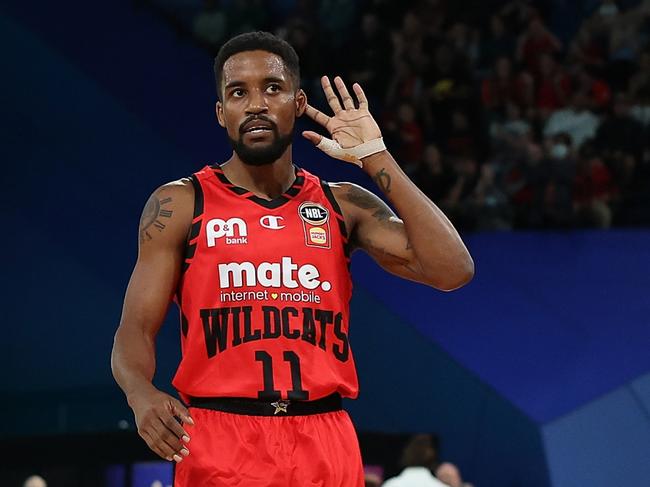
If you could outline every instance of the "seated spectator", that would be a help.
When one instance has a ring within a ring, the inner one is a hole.
[[[506,29],[502,17],[497,14],[491,16],[490,21],[489,33],[483,38],[480,47],[479,65],[483,70],[488,69],[494,65],[500,57],[510,58],[514,56],[515,47],[515,43],[514,39]]]
[[[428,144],[425,149],[422,162],[415,173],[414,178],[417,183],[419,188],[434,202],[440,202],[447,196],[454,182],[454,175],[448,166],[444,163],[439,150],[434,144]]]
[[[595,148],[606,157],[614,157],[618,153],[632,156],[638,160],[641,156],[645,143],[645,135],[643,126],[639,121],[632,117],[630,110],[630,106],[626,95],[621,93],[617,94],[609,116],[605,118],[596,133],[595,142]]]
[[[513,212],[507,195],[497,182],[495,175],[495,167],[491,164],[486,163],[482,165],[479,178],[473,193],[467,202],[472,206],[472,212],[476,220],[473,228],[478,231],[489,230],[507,230],[512,228],[513,218]]]
[[[458,156],[466,154],[476,154],[478,145],[476,135],[467,115],[464,110],[453,110],[451,118],[451,123],[450,132],[445,144],[446,153],[452,156]]]
[[[596,38],[587,24],[584,24],[578,32],[575,38],[571,43],[569,49],[568,58],[569,64],[576,64],[584,66],[590,69],[596,69],[600,70],[604,67],[606,60],[606,46]]]
[[[571,99],[571,104],[566,108],[555,112],[547,119],[543,132],[545,137],[553,137],[561,133],[567,133],[570,137],[575,147],[579,149],[583,142],[590,138],[594,137],[600,124],[599,118],[594,114],[588,110],[588,98],[583,92],[576,92]]]
[[[417,103],[422,95],[422,79],[415,71],[409,62],[401,58],[394,61],[394,67],[392,76],[390,79],[385,102],[387,106],[393,106],[401,100],[409,101],[413,103]]]
[[[564,69],[550,54],[541,54],[539,57],[539,68],[537,71],[538,75],[536,78],[536,106],[539,110],[542,119],[546,119],[552,112],[565,106],[571,92],[571,81]]]
[[[361,84],[368,93],[381,94],[386,92],[388,77],[384,74],[389,71],[392,54],[392,44],[385,28],[383,28],[378,17],[373,13],[365,13],[361,20],[361,28],[351,43],[351,48],[349,58],[350,66],[348,66],[350,83],[357,82]]]
[[[504,114],[507,103],[524,104],[525,95],[524,92],[525,88],[523,79],[517,76],[513,73],[511,60],[507,57],[499,57],[495,62],[491,75],[483,80],[481,84],[481,98],[484,107],[492,112]]]
[[[609,204],[616,192],[611,173],[601,158],[597,156],[593,148],[589,144],[585,144],[581,150],[575,182],[574,193],[574,206],[576,213],[577,226],[593,227],[605,229],[611,226],[613,214]]]
[[[216,53],[222,42],[227,32],[227,19],[224,11],[220,8],[218,0],[204,0],[202,11],[193,19],[192,32],[193,36],[197,43],[212,53]]]
[[[433,476],[431,471],[435,465],[437,457],[437,453],[430,435],[421,434],[413,437],[408,443],[403,451],[401,463],[405,469],[397,476],[389,479],[384,482],[383,487],[445,487],[445,485]]]
[[[421,127],[417,122],[415,108],[411,103],[404,101],[398,106],[396,116],[386,122],[387,137],[393,143],[396,148],[397,158],[404,171],[408,174],[413,172],[419,164],[423,149],[423,135]]]
[[[492,122],[490,126],[490,133],[493,143],[493,148],[507,148],[510,146],[516,146],[530,138],[532,129],[530,123],[522,117],[520,108],[515,103],[508,103],[506,106],[506,115],[504,119]]]
[[[576,172],[576,163],[575,154],[570,135],[561,132],[553,138],[547,149],[547,156],[543,164],[544,169],[543,204],[543,216],[544,222],[547,226],[562,227],[570,227],[574,222],[573,188]]]
[[[440,464],[436,470],[436,477],[444,483],[450,487],[472,487],[472,485],[467,483],[463,483],[459,470],[455,465],[451,463],[446,462],[441,464]]]
[[[580,91],[586,95],[588,99],[588,105],[589,109],[595,112],[600,113],[607,107],[611,99],[611,91],[608,84],[604,80],[594,77],[586,68],[580,67],[575,76],[575,87],[574,91]]]
[[[534,17],[530,21],[526,30],[523,32],[518,41],[516,56],[518,61],[524,64],[531,73],[536,74],[539,66],[539,58],[544,54],[553,55],[561,51],[562,45],[559,39],[547,29],[540,17]]]

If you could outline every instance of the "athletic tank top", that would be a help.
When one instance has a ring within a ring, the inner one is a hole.
[[[303,169],[295,168],[296,180],[285,193],[270,201],[257,197],[245,189],[231,184],[219,166],[207,166],[191,176],[195,192],[195,209],[183,270],[175,298],[181,313],[181,340],[182,358],[172,383],[183,397],[247,397],[268,400],[314,400],[337,392],[345,397],[357,397],[358,382],[348,339],[349,309],[352,287],[349,271],[349,248],[343,216],[328,184]]]

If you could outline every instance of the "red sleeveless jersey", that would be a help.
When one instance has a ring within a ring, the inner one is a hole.
[[[337,392],[345,397],[357,397],[358,381],[348,339],[349,309],[352,287],[349,271],[349,249],[343,217],[327,183],[297,167],[295,183],[284,194],[270,201],[257,197],[245,189],[231,184],[218,166],[207,166],[191,177],[195,192],[195,212],[182,274],[176,296],[181,313],[181,334],[182,358],[172,383],[183,397],[248,397],[266,400],[314,400]]]

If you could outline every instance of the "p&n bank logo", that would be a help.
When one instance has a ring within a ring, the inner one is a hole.
[[[225,220],[217,218],[209,220],[206,225],[207,247],[213,247],[217,244],[217,240],[225,237],[225,243],[230,245],[235,244],[247,244],[247,226],[245,221],[240,218],[235,217]]]

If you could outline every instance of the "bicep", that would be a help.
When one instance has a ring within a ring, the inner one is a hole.
[[[389,206],[377,196],[364,188],[353,184],[347,184],[342,198],[348,203],[344,206],[351,215],[351,219],[354,223],[351,235],[353,248],[360,248],[366,252],[385,270],[406,279],[421,282],[421,268],[412,249],[402,220],[398,218]]]
[[[155,336],[164,319],[166,313],[176,290],[180,276],[188,229],[191,222],[193,207],[193,194],[181,185],[165,185],[154,192],[145,205],[140,222],[138,257],[126,291],[120,328],[140,331],[151,337]]]

